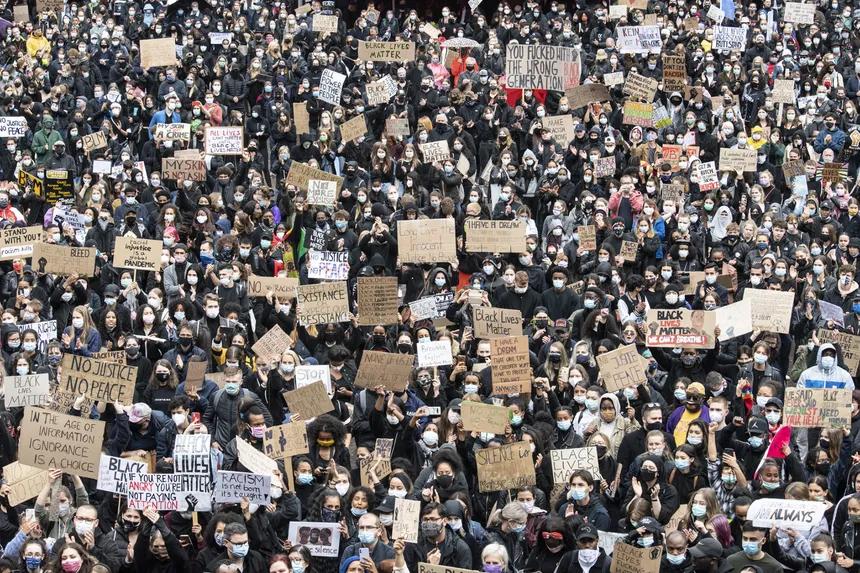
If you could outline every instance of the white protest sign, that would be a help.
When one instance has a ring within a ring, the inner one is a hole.
[[[270,496],[271,475],[259,475],[254,473],[230,471],[218,471],[215,476],[214,493],[214,501],[220,503],[239,503],[246,497],[250,503],[263,504],[268,504]]]
[[[58,339],[57,324],[57,320],[51,320],[34,323],[23,323],[17,325],[19,331],[22,335],[25,331],[30,329],[35,330],[39,338],[38,343],[38,351],[42,353],[46,352],[48,343],[52,340]]]
[[[324,385],[328,394],[332,395],[332,386],[330,369],[328,365],[304,365],[295,367],[296,381],[296,388],[300,388],[312,384],[317,381],[321,381]]]
[[[45,372],[44,374],[34,374],[22,376],[9,376],[5,377],[3,385],[5,392],[5,404],[6,408],[32,406],[38,406],[50,403],[51,399],[50,390],[50,376]]]
[[[28,129],[26,118],[22,117],[2,116],[0,119],[0,137],[7,138],[20,138],[25,136]]]
[[[747,514],[747,519],[752,521],[755,527],[769,528],[773,526],[780,528],[789,528],[801,531],[808,531],[819,525],[827,508],[826,504],[822,502],[784,499],[776,499],[767,498],[755,500],[749,508]]]
[[[330,206],[335,204],[337,191],[337,182],[329,180],[309,179],[308,184],[307,198],[306,200],[308,204],[315,205]]]
[[[340,105],[341,93],[346,76],[333,70],[327,68],[323,71],[320,81],[318,100],[319,99],[332,105]]]
[[[149,473],[148,468],[148,464],[145,462],[102,454],[100,459],[99,474],[97,485],[98,490],[109,492],[121,495],[128,495],[127,482],[134,476],[140,474]]]
[[[212,481],[210,475],[174,474],[160,473],[158,474],[139,474],[131,478],[128,482],[128,507],[133,509],[142,510],[152,507],[158,511],[210,511],[212,506],[211,499],[211,487]]]
[[[746,48],[747,32],[745,28],[721,26],[714,26],[714,36],[713,49],[717,50],[736,51],[744,51]]]
[[[308,277],[312,279],[333,280],[347,280],[349,273],[349,252],[323,251],[309,250],[308,273]]]
[[[617,29],[618,36],[617,43],[618,48],[621,53],[659,53],[662,49],[662,40],[659,26],[619,26]]]
[[[428,367],[448,365],[454,364],[450,342],[444,341],[438,341],[422,342],[417,345],[418,365],[421,367]]]
[[[555,450],[550,451],[553,476],[553,482],[558,485],[567,483],[574,470],[585,470],[589,471],[594,479],[599,481],[601,477],[599,469],[599,462],[596,447],[582,447],[569,449]]]
[[[210,475],[210,446],[211,436],[207,434],[177,434],[175,441],[173,454],[174,462],[174,472],[178,474],[191,474]]]

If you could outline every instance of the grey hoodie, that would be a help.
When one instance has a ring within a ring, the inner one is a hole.
[[[822,354],[824,350],[836,350],[835,346],[830,343],[824,343],[819,347],[815,366],[810,367],[803,371],[798,380],[797,385],[798,388],[818,389],[839,389],[854,390],[854,383],[852,377],[846,370],[834,363],[832,367],[828,369],[822,366]]]

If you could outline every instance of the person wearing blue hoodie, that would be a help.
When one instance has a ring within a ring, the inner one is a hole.
[[[837,349],[832,343],[823,343],[818,349],[816,365],[806,369],[801,374],[797,382],[797,388],[816,389],[834,389],[853,390],[855,386],[851,375],[843,368],[837,364]]]

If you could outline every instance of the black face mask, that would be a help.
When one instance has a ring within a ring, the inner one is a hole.
[[[653,470],[642,468],[644,469],[640,469],[640,479],[646,482],[650,481],[656,478],[656,472]]]
[[[179,344],[181,347],[186,349],[191,347],[193,344],[193,339],[191,338],[186,338],[180,337],[179,340]]]
[[[653,422],[646,424],[645,429],[648,431],[662,430],[662,422]]]
[[[443,475],[441,476],[437,476],[435,480],[438,486],[445,489],[450,488],[453,484],[453,476]]]

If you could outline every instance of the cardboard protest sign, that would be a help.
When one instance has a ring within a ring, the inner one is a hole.
[[[325,386],[321,380],[283,393],[283,396],[291,413],[296,413],[301,414],[302,418],[307,420],[332,411],[334,407]]]
[[[720,342],[724,342],[736,337],[751,333],[753,329],[752,322],[750,301],[745,299],[723,307],[719,307],[715,310],[716,324],[721,330],[719,338]]]
[[[210,476],[212,467],[210,456],[211,434],[177,434],[173,450],[174,466],[174,472],[180,474],[196,474]]]
[[[282,330],[280,326],[276,324],[271,328],[261,337],[257,341],[252,347],[252,350],[258,358],[280,357],[283,352],[291,348],[293,344],[291,337]]]
[[[817,171],[820,175],[821,181],[829,181],[835,183],[842,181],[847,177],[847,173],[846,164],[840,163],[832,163],[824,163],[823,166],[818,168]]]
[[[599,468],[599,461],[596,447],[580,447],[582,448],[560,449],[550,451],[553,476],[553,483],[557,485],[563,484],[567,484],[571,474],[576,470],[585,470],[589,471],[594,479],[599,482],[602,478]]]
[[[448,218],[440,219],[405,220],[398,221],[397,230],[398,251],[402,263],[420,263],[453,262],[457,260],[455,237],[455,220]]]
[[[284,484],[278,476],[275,476],[273,472],[278,470],[277,462],[256,449],[242,438],[237,436],[236,441],[239,457],[239,463],[246,469],[251,472],[262,475],[272,476],[272,484],[284,490]]]
[[[467,219],[464,223],[466,252],[491,253],[522,253],[526,250],[525,231],[524,224],[520,221]]]
[[[577,228],[577,232],[579,236],[579,245],[583,250],[590,251],[596,250],[597,246],[596,241],[596,227],[593,225],[585,225]]]
[[[567,114],[552,116],[546,116],[541,119],[543,129],[549,132],[554,141],[563,147],[567,146],[569,142],[573,140],[575,135],[574,130],[575,128],[572,114]]]
[[[659,26],[653,25],[645,26],[619,26],[616,28],[617,36],[617,47],[621,54],[636,54],[659,53],[662,49],[662,40]]]
[[[297,132],[297,135],[307,134],[310,130],[309,123],[309,114],[307,110],[307,102],[294,102],[292,105],[293,113],[293,117]]]
[[[346,284],[345,280],[315,284],[301,285],[297,287],[297,317],[301,325],[321,324],[331,322],[343,322],[349,319],[349,304]]]
[[[176,47],[174,39],[171,36],[166,38],[162,38],[143,40],[139,40],[139,48],[141,67],[145,70],[154,67],[166,67],[175,66],[178,62],[176,56]]]
[[[281,298],[296,298],[296,289],[299,283],[299,279],[292,277],[267,277],[256,275],[250,275],[248,278],[248,297],[265,297],[267,292],[271,290],[273,294]]]
[[[25,117],[2,116],[0,119],[0,137],[5,138],[18,138],[25,137],[29,128]]]
[[[172,123],[168,124],[160,123],[155,126],[154,138],[158,140],[183,141],[190,141],[191,137],[191,124],[187,123]]]
[[[417,543],[419,538],[419,521],[421,509],[421,501],[402,498],[397,498],[395,501],[393,517],[392,536],[393,539],[402,539],[407,542]]]
[[[517,336],[522,335],[522,316],[521,311],[514,309],[507,309],[491,307],[472,307],[473,317],[474,336],[478,339]]]
[[[479,485],[479,491],[483,493],[507,490],[529,485],[535,485],[535,472],[529,443],[522,441],[495,448],[484,448],[475,452]]]
[[[788,160],[783,163],[782,167],[783,175],[787,180],[796,176],[805,176],[805,163],[801,158],[796,160]]]
[[[338,176],[297,161],[292,161],[285,184],[288,185],[294,185],[299,189],[305,191],[309,191],[309,183],[312,179],[333,181],[337,183],[337,191],[340,192],[343,182],[343,178]]]
[[[304,422],[294,422],[266,428],[264,435],[264,443],[263,452],[272,459],[285,459],[295,455],[309,453],[309,447],[306,426]],[[320,382],[298,389],[303,390],[321,386],[324,394],[325,390]]]
[[[158,511],[210,511],[212,506],[211,499],[211,477],[207,475],[158,473],[154,474],[139,474],[132,477],[128,482],[128,508],[141,510],[152,508]]]
[[[506,407],[476,402],[469,400],[463,400],[461,404],[461,417],[464,430],[472,432],[486,432],[494,434],[503,435],[510,418],[509,411]]]
[[[27,227],[11,227],[0,230],[0,261],[27,257],[32,255],[34,244],[42,241],[43,235],[43,230],[40,225]]]
[[[757,154],[755,149],[736,149],[720,148],[719,169],[722,171],[751,172],[756,171],[757,160],[756,158]]]
[[[408,137],[411,133],[408,118],[390,117],[386,119],[385,126],[385,133],[391,136],[395,136]]]
[[[453,361],[451,346],[448,341],[443,340],[441,341],[430,341],[417,344],[417,349],[418,363],[419,367],[430,367],[452,365]]]
[[[635,344],[630,345],[622,345],[618,348],[609,352],[596,356],[603,383],[609,392],[614,392],[627,387],[632,387],[648,383],[646,374],[647,362],[638,352]]]
[[[420,144],[419,147],[424,159],[424,163],[430,163],[447,160],[451,158],[450,150],[446,139],[438,141]]]
[[[90,247],[67,247],[38,241],[33,247],[33,253],[32,257],[34,270],[40,273],[52,273],[60,275],[66,275],[77,274],[83,277],[93,276],[96,260],[96,248]]]
[[[365,351],[362,355],[361,361],[354,385],[361,388],[373,388],[378,385],[383,385],[388,391],[401,392],[406,388],[410,380],[414,362],[416,356],[407,354],[400,354],[378,351]]]
[[[102,454],[100,458],[99,472],[97,486],[98,490],[105,491],[121,495],[127,495],[127,483],[134,476],[145,473],[149,473],[148,463],[128,458],[115,457],[110,455]]]
[[[627,77],[622,90],[623,94],[628,96],[631,100],[644,102],[648,103],[652,102],[658,86],[657,80],[631,72]]]
[[[619,251],[619,257],[623,259],[626,262],[635,262],[637,258],[639,246],[638,242],[634,241],[622,241],[621,247]]]
[[[296,367],[295,371],[296,375],[296,387],[301,388],[318,382],[322,382],[326,390],[329,395],[333,394],[331,379],[330,369],[328,365],[303,365]]]
[[[612,557],[612,561],[610,569],[610,573],[658,573],[660,570],[660,566],[663,548],[659,546],[644,548],[621,542],[615,545]]]
[[[240,126],[211,126],[205,129],[205,153],[209,155],[242,155],[244,148],[244,128]]]
[[[66,473],[98,480],[98,471],[105,426],[105,422],[67,415],[36,407],[26,407],[19,442],[19,463],[44,469],[59,469]]]
[[[76,395],[84,395],[97,401],[110,402],[120,402],[128,404],[133,402],[138,367],[109,361],[102,361],[80,355],[64,354],[62,361],[62,376],[58,384],[62,390]]]
[[[321,13],[312,16],[312,31],[316,33],[320,33],[324,35],[337,33],[339,19],[337,15]]]
[[[309,522],[291,521],[289,525],[288,538],[293,546],[300,545],[307,547],[311,555],[315,557],[322,557],[337,558],[339,554],[340,534],[338,523],[324,522]]]
[[[357,284],[358,321],[360,325],[394,324],[399,321],[398,281],[397,277],[358,277]]]
[[[498,394],[525,393],[531,390],[532,373],[530,363],[528,344],[528,338],[524,336],[495,337],[491,339],[492,394]]]
[[[609,6],[609,16],[610,20],[618,20],[627,17],[628,11],[628,6],[614,4]]]
[[[743,300],[750,300],[752,326],[754,329],[765,330],[786,334],[790,334],[791,319],[794,301],[794,293],[748,288],[744,290]]]
[[[50,376],[45,372],[44,374],[33,374],[22,376],[9,376],[5,377],[3,385],[5,393],[5,404],[6,408],[33,406],[40,406],[49,403],[50,399]]]
[[[768,529],[772,527],[783,528],[789,528],[799,531],[808,531],[819,525],[828,506],[825,502],[785,499],[777,499],[765,498],[755,500],[750,506],[747,513],[747,519],[752,521],[754,526]]]
[[[813,428],[817,427],[838,429],[851,426],[851,390],[794,388],[786,388],[783,415],[783,425],[799,428]]]
[[[675,347],[709,349],[714,347],[715,341],[714,335],[715,323],[715,317],[714,312],[683,309],[650,309],[647,314],[648,334],[646,338],[646,345],[653,347]]]
[[[742,27],[730,27],[718,25],[714,27],[714,36],[713,49],[717,50],[736,51],[744,51],[746,48],[747,34],[747,29]]]
[[[341,135],[343,143],[348,143],[368,134],[365,116],[363,113],[352,118],[340,125]]]
[[[795,102],[794,79],[775,79],[771,96],[775,103],[794,104]]]
[[[666,93],[675,91],[683,92],[688,80],[686,70],[685,56],[679,55],[673,55],[665,54],[662,56],[663,66],[663,89]]]
[[[718,24],[722,23],[725,17],[725,12],[717,6],[711,5],[707,12],[706,16]]]
[[[206,180],[206,165],[202,158],[198,159],[167,157],[163,157],[161,164],[161,174],[163,179],[170,180],[177,180],[181,179],[201,182]]]
[[[794,2],[788,1],[784,3],[784,15],[783,17],[785,21],[798,24],[809,25],[814,23],[816,4],[814,3]]]
[[[129,236],[117,236],[115,242],[113,265],[118,268],[156,271],[161,269],[162,241],[145,239]]]
[[[838,346],[847,370],[852,376],[856,375],[860,366],[860,336],[858,336],[835,330],[822,328],[817,331],[817,337],[821,343],[831,343]]]
[[[505,71],[508,88],[533,89],[541,89],[563,91],[577,85],[580,77],[580,54],[576,49],[552,45],[508,43],[506,48]]]
[[[81,139],[85,153],[90,153],[93,151],[105,148],[108,146],[107,138],[103,131],[96,131],[92,133],[83,135]]]
[[[341,93],[346,76],[327,67],[322,73],[320,80],[318,99],[332,105],[340,105]]]
[[[16,461],[3,467],[3,476],[6,483],[11,489],[7,496],[10,506],[14,507],[37,496],[50,479],[48,471],[36,467],[28,466]]]
[[[378,481],[391,474],[391,464],[390,459],[380,459],[375,455],[368,458],[359,459],[359,472],[362,486],[373,488],[373,483],[372,474],[375,474]]]
[[[610,99],[609,91],[606,85],[598,83],[589,83],[574,87],[565,91],[565,95],[568,99],[569,109],[574,110],[583,107],[592,102],[599,102],[606,101]]]
[[[358,58],[365,61],[382,62],[406,62],[415,60],[415,43],[404,41],[358,41]]]
[[[252,473],[220,470],[215,474],[214,489],[214,502],[219,503],[241,503],[245,497],[250,503],[261,504],[268,504],[270,497],[271,476],[265,475],[257,475]]]
[[[350,265],[349,264],[349,252],[322,251],[312,250],[308,253],[307,263],[308,277],[312,279],[333,280],[345,281],[349,276]]]

